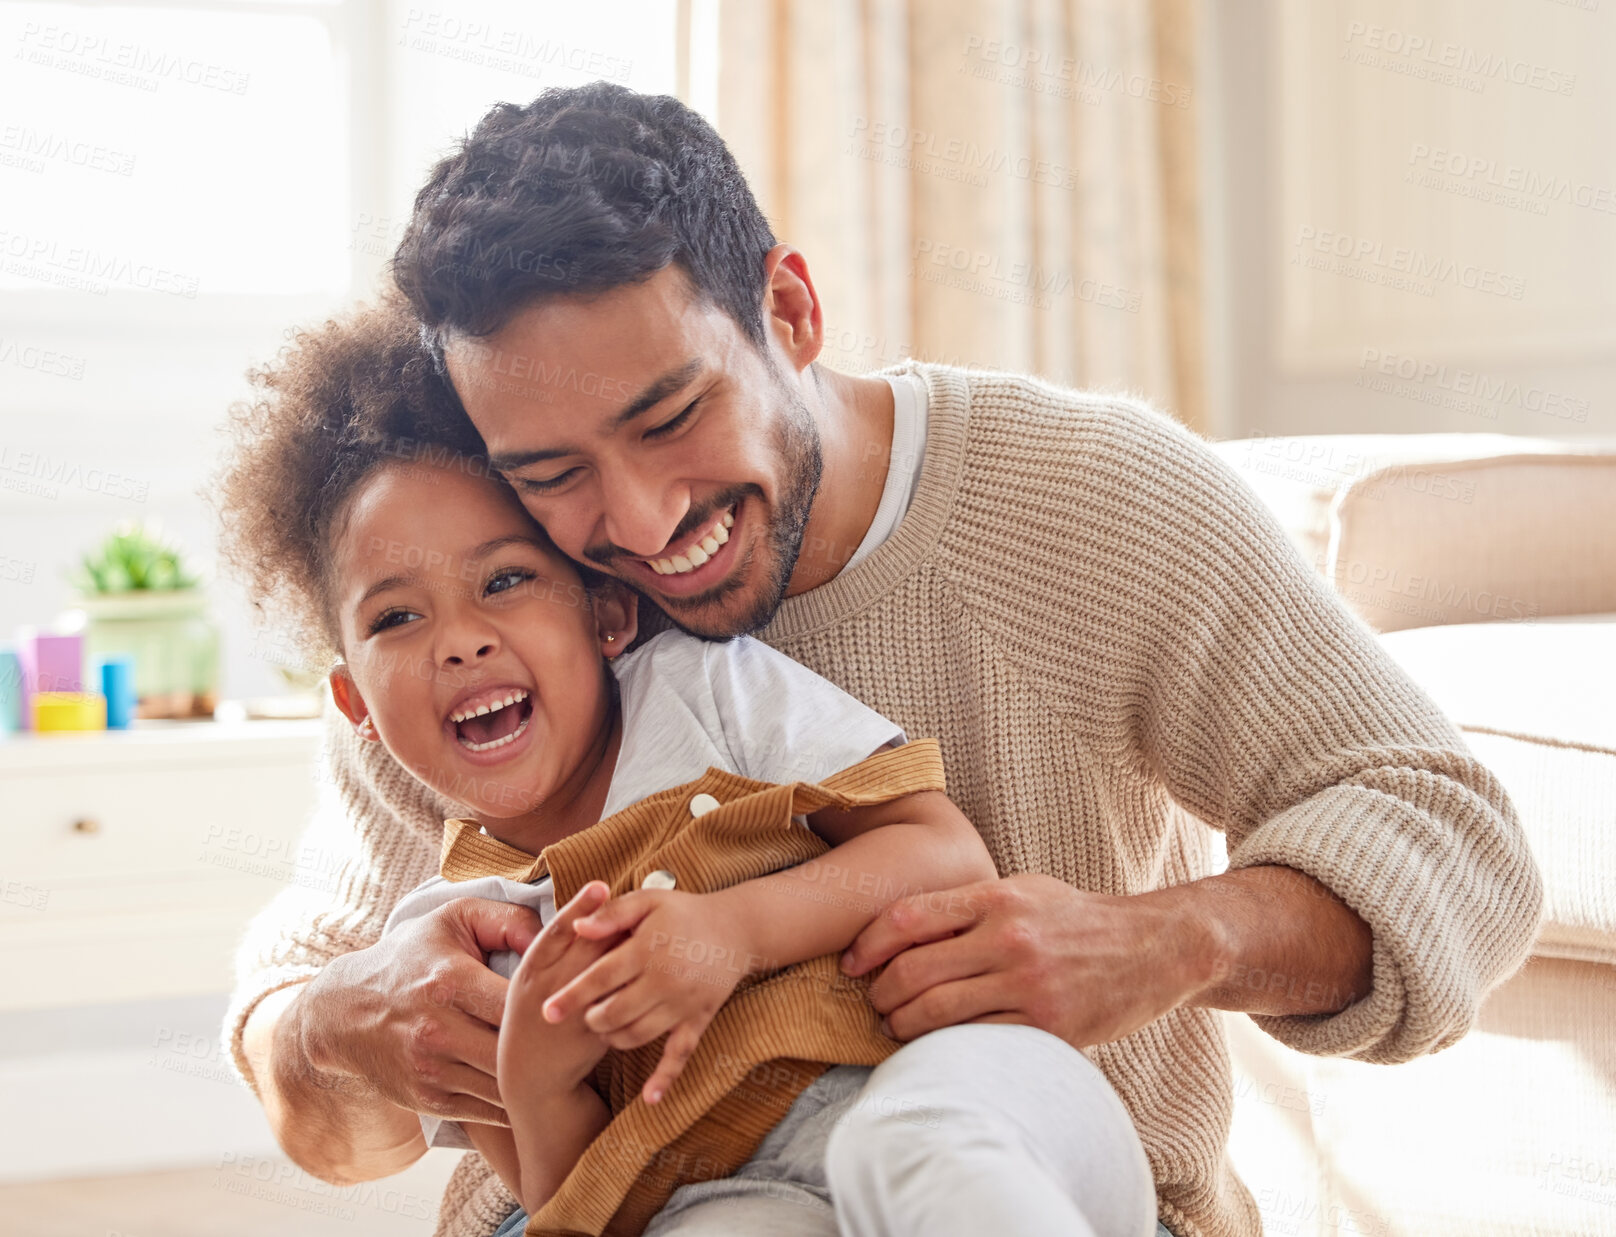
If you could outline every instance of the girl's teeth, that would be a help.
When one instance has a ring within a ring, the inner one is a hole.
[[[451,722],[457,723],[498,710],[527,699],[527,692],[518,690],[510,693],[502,700],[482,705],[475,709],[452,714],[450,718]]]
[[[509,744],[521,735],[529,725],[529,720],[525,718],[513,732],[501,738],[484,743],[477,743],[469,741],[463,738],[459,739],[461,745],[473,752],[482,752],[496,749]]]

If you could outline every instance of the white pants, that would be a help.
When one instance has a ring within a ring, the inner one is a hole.
[[[1063,1041],[1035,1028],[992,1024],[950,1027],[915,1040],[874,1070],[839,1066],[816,1079],[735,1176],[681,1187],[646,1229],[645,1237],[946,1237],[955,1233],[982,1237],[1150,1237],[1158,1231],[1153,1181],[1139,1138],[1120,1100],[1100,1071]]]

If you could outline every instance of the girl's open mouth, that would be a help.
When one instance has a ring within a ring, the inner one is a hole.
[[[468,751],[478,753],[489,752],[512,744],[526,731],[532,716],[533,708],[529,693],[522,689],[511,689],[498,698],[451,714],[450,719],[460,745]]]

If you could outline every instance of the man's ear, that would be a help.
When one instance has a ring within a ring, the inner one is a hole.
[[[634,639],[638,629],[637,613],[639,596],[617,580],[607,579],[592,589],[591,602],[597,627],[597,636],[603,655],[610,659],[622,653]]]
[[[339,709],[355,727],[361,738],[370,741],[379,741],[379,736],[369,715],[368,707],[363,700],[346,664],[339,664],[330,672],[329,681],[333,699]]]
[[[800,373],[819,357],[824,345],[822,309],[804,256],[789,245],[778,244],[765,257],[765,284],[763,306],[766,329],[787,356],[796,372]]]

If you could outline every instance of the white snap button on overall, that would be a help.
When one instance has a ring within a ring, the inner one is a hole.
[[[664,869],[659,869],[648,874],[642,882],[641,889],[670,890],[675,889],[677,882],[673,873]]]
[[[721,806],[719,800],[711,794],[705,793],[699,793],[692,798],[689,805],[689,810],[692,817],[698,818]]]

